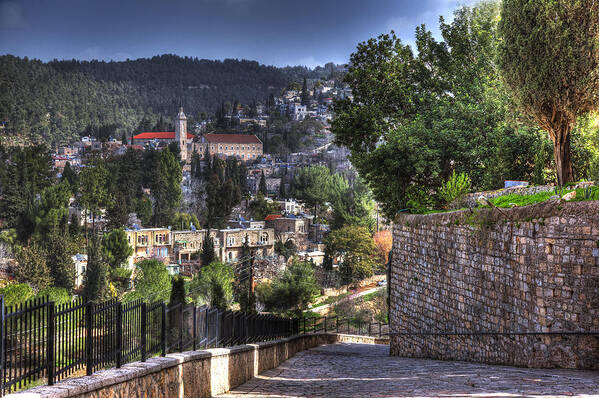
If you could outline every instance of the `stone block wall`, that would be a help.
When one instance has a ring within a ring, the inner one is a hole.
[[[216,396],[244,383],[264,371],[276,367],[299,352],[324,344],[332,344],[338,342],[353,342],[371,344],[386,344],[385,340],[372,337],[325,333],[313,333],[262,343],[242,345],[228,348],[219,348],[186,352],[148,359],[146,362],[136,362],[124,365],[121,369],[110,369],[97,372],[93,375],[64,380],[52,386],[43,386],[8,395],[5,397],[24,398],[125,398],[134,397],[199,398]]]
[[[599,331],[599,205],[598,201],[567,203],[554,202],[500,211],[489,209],[426,215],[403,215],[396,220],[393,236],[393,255],[390,285],[391,300],[390,313],[392,355],[453,360],[466,360],[500,364],[535,367],[599,368],[599,336],[559,335],[497,335],[475,334],[479,332],[530,332]],[[413,335],[422,332],[441,333],[475,333],[456,335]]]

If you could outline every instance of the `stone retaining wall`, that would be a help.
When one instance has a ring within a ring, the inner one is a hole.
[[[532,367],[599,368],[599,338],[590,336],[495,336],[485,335],[435,336],[393,335],[393,333],[438,332],[506,332],[599,331],[599,202],[567,203],[553,202],[502,211],[487,209],[427,215],[407,215],[399,217],[394,227],[392,268],[390,285],[391,301],[390,319],[392,355],[453,360],[464,360]]]
[[[229,348],[219,348],[187,352],[148,359],[146,362],[137,362],[128,364],[119,369],[112,369],[96,372],[95,375],[65,380],[53,386],[36,387],[23,392],[7,395],[16,398],[64,398],[69,397],[92,398],[166,397],[170,398],[193,397],[211,397],[225,392],[247,381],[266,370],[274,368],[298,352],[324,344],[330,344],[338,342],[356,342],[374,344],[385,343],[385,339],[378,338],[327,333],[317,333],[296,336],[269,342],[243,345]]]

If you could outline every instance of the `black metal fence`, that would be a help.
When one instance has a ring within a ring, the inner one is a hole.
[[[144,361],[149,357],[175,351],[224,346],[276,339],[299,333],[299,320],[268,315],[248,314],[232,311],[222,311],[205,307],[196,307],[193,303],[170,306],[163,302],[149,303],[138,301],[123,304],[115,300],[94,304],[79,300],[66,304],[58,305],[45,299],[35,299],[14,307],[4,307],[4,298],[0,295],[0,395],[45,383],[49,385],[70,376],[90,375],[95,371],[139,360]]]
[[[298,319],[299,329],[299,333],[303,334],[305,333],[330,332],[357,335],[380,337],[389,335],[389,324],[378,322],[365,322],[358,320],[347,318],[340,318],[336,316],[334,317],[310,317]]]

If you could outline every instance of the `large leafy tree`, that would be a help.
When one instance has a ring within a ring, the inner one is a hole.
[[[516,147],[526,140],[504,140],[503,137],[511,135],[531,137],[533,141],[540,139],[532,131],[506,123],[512,119],[508,100],[498,75],[496,62],[498,3],[484,2],[472,8],[465,7],[457,10],[451,23],[447,23],[440,17],[441,41],[437,41],[423,25],[416,29],[416,53],[410,46],[404,45],[392,32],[359,44],[351,60],[345,80],[352,89],[354,100],[342,100],[335,105],[337,115],[332,127],[337,143],[348,147],[351,152],[351,161],[368,184],[387,217],[393,218],[399,210],[409,208],[416,209],[435,204],[435,192],[453,172],[466,172],[472,179],[474,188],[494,188],[505,178],[528,179],[533,170],[534,149],[521,153],[511,150],[512,145]],[[506,155],[518,155],[505,164],[505,168],[491,167]],[[496,151],[497,142],[504,144],[504,150]],[[511,165],[528,165],[523,171]]]
[[[599,2],[583,0],[503,0],[499,28],[502,39],[499,49],[499,64],[502,70],[502,75],[521,109],[547,131],[554,144],[554,153],[558,183],[563,184],[574,179],[570,152],[571,132],[575,124],[577,117],[599,107]]]
[[[151,302],[158,301],[166,301],[170,298],[171,280],[165,265],[159,261],[151,259],[152,260],[144,260],[136,264],[136,271],[134,279],[134,286],[135,290],[134,294],[128,295],[127,300],[132,299],[142,298],[147,301]]]
[[[315,209],[327,202],[334,203],[339,199],[348,188],[348,182],[340,175],[336,174],[332,174],[328,168],[324,166],[310,166],[299,169],[294,176],[291,186],[292,194],[297,198],[304,201]]]
[[[370,233],[366,228],[358,226],[347,226],[332,232],[325,238],[326,252],[327,257],[333,259],[339,259],[340,263],[339,270],[344,281],[348,283],[354,282],[372,276],[377,266],[376,259],[377,249]]]
[[[195,276],[191,283],[190,292],[196,302],[205,303],[214,308],[225,310],[229,308],[233,300],[233,290],[234,272],[231,266],[218,262],[212,262],[209,265],[202,267],[199,274]]]
[[[267,310],[274,311],[279,313],[299,315],[305,310],[319,292],[312,265],[308,262],[295,262],[284,271],[282,275],[271,282],[266,282],[256,286],[258,300],[264,304]]]

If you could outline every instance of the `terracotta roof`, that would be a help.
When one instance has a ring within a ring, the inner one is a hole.
[[[134,136],[133,139],[175,139],[175,132],[144,132]],[[194,138],[194,134],[187,133],[187,139],[192,139]]]
[[[203,135],[207,142],[214,143],[231,143],[250,144],[252,143],[259,144],[263,143],[253,134],[222,134],[211,133]]]
[[[276,214],[272,214],[267,216],[266,215],[265,221],[270,221],[274,220],[278,218],[280,218],[283,216]]]

